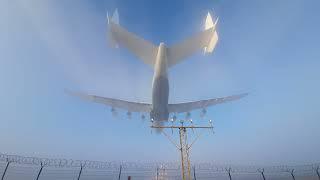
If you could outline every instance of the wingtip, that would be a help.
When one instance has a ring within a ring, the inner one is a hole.
[[[249,93],[244,93],[237,95],[234,97],[236,101],[237,100],[242,99],[243,98],[247,96],[248,96]]]
[[[244,96],[246,96],[250,94],[247,92],[242,94],[244,94]]]
[[[84,93],[72,91],[67,89],[63,90],[65,91],[65,93],[71,96],[79,97],[79,98],[90,101],[91,99],[92,101],[92,97],[89,95]]]
[[[64,93],[68,95],[71,95],[72,93],[73,92],[68,89],[64,89]]]
[[[243,93],[239,95],[240,97],[241,98],[249,95],[249,93],[247,92],[245,93]]]
[[[68,89],[64,89],[64,91],[67,95],[74,96],[78,96],[78,98],[81,94],[82,93],[75,92]]]

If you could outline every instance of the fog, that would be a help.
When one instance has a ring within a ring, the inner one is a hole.
[[[213,54],[204,56],[200,52],[170,70],[170,102],[174,103],[225,96],[249,91],[249,96],[239,101],[208,108],[208,118],[214,120],[215,134],[206,133],[195,145],[192,151],[192,160],[198,162],[208,161],[223,164],[295,164],[319,162],[320,158],[319,128],[320,85],[319,62],[320,54],[318,46],[320,25],[318,21],[320,4],[316,1],[243,1],[235,2],[227,1],[195,3],[190,2],[160,3],[109,1],[32,1],[14,0],[1,2],[0,7],[1,16],[0,95],[0,146],[3,153],[49,157],[101,160],[121,160],[126,161],[149,160],[156,161],[161,160],[174,161],[178,159],[176,148],[162,136],[150,132],[149,123],[141,121],[138,114],[129,120],[125,117],[125,112],[120,110],[120,117],[113,118],[108,107],[83,101],[65,94],[63,90],[67,89],[131,101],[151,102],[151,85],[153,70],[140,61],[125,49],[113,49],[108,46],[106,32],[107,24],[106,13],[119,8],[120,24],[129,30],[156,44],[164,41],[170,46],[201,30],[208,9],[220,18],[218,26],[219,42]],[[194,112],[194,119],[198,118],[198,112]]]

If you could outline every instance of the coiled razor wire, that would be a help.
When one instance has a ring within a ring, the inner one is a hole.
[[[179,168],[178,163],[170,163],[172,162],[165,163],[143,162],[118,162],[114,161],[108,162],[96,161],[84,160],[62,159],[39,158],[37,157],[27,157],[15,155],[11,155],[0,153],[0,161],[4,162],[8,162],[12,163],[30,165],[36,165],[40,166],[42,164],[49,167],[64,167],[68,168],[75,167],[82,167],[94,169],[112,169],[119,168],[120,164],[123,168],[137,169],[152,168],[158,168],[160,167],[166,169],[177,169]]]
[[[45,166],[49,167],[70,168],[75,168],[80,167],[92,169],[118,169],[120,166],[125,169],[135,169],[139,170],[146,169],[168,169],[176,170],[180,169],[180,162],[119,162],[113,161],[109,162],[95,161],[84,160],[62,159],[39,158],[35,157],[27,157],[15,155],[9,155],[0,153],[0,161],[5,162],[28,165]],[[257,166],[223,165],[216,165],[212,163],[198,163],[194,164],[194,168],[200,171],[204,171],[216,173],[224,173],[228,171],[232,173],[258,173],[262,171],[262,169],[264,173],[280,173],[289,172],[293,170],[297,173],[312,173],[320,167],[320,163],[316,163],[312,164],[291,166],[284,165],[278,166],[271,166],[261,167]]]

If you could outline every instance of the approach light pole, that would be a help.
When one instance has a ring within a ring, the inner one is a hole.
[[[213,129],[212,121],[210,119],[209,124],[210,122],[209,126],[194,126],[191,119],[191,125],[186,125],[184,124],[185,120],[180,120],[180,125],[176,126],[172,125],[173,126],[155,126],[152,124],[151,128],[160,129],[171,129],[172,131],[175,129],[179,130],[179,143],[176,143],[165,131],[161,131],[170,141],[170,142],[174,144],[180,152],[181,158],[181,170],[182,180],[192,180],[191,175],[190,154],[190,150],[193,144],[197,141],[201,134],[197,134],[193,141],[189,144],[188,142],[187,133],[187,129],[192,129],[193,133],[195,128],[196,129]]]

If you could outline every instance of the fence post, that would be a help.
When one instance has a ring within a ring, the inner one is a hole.
[[[263,180],[266,180],[264,173],[264,168],[262,169],[258,169],[258,172],[260,172],[262,176]]]
[[[156,180],[158,180],[159,172],[159,167],[157,167],[156,172]]]
[[[37,175],[36,180],[39,180],[39,178],[42,172],[44,165],[44,163],[42,161],[40,165],[41,165],[41,167]]]
[[[81,180],[80,179],[84,165],[82,164],[81,163],[80,169],[77,180]]]
[[[193,170],[194,180],[196,180],[196,171],[195,166],[193,166]]]
[[[119,176],[118,175],[118,180],[120,180],[121,176],[122,169],[122,165],[120,165]]]
[[[232,180],[231,171],[231,167],[227,168],[226,169],[227,173],[228,171],[229,180]]]
[[[8,168],[11,162],[7,157],[7,162],[4,172],[3,172],[1,180],[4,180],[4,178],[6,174]]]
[[[320,180],[319,166],[318,165],[315,169],[316,172],[319,180]]]
[[[293,180],[295,180],[294,171],[294,169],[290,169],[292,170],[287,170],[287,173],[288,171],[291,175]]]

